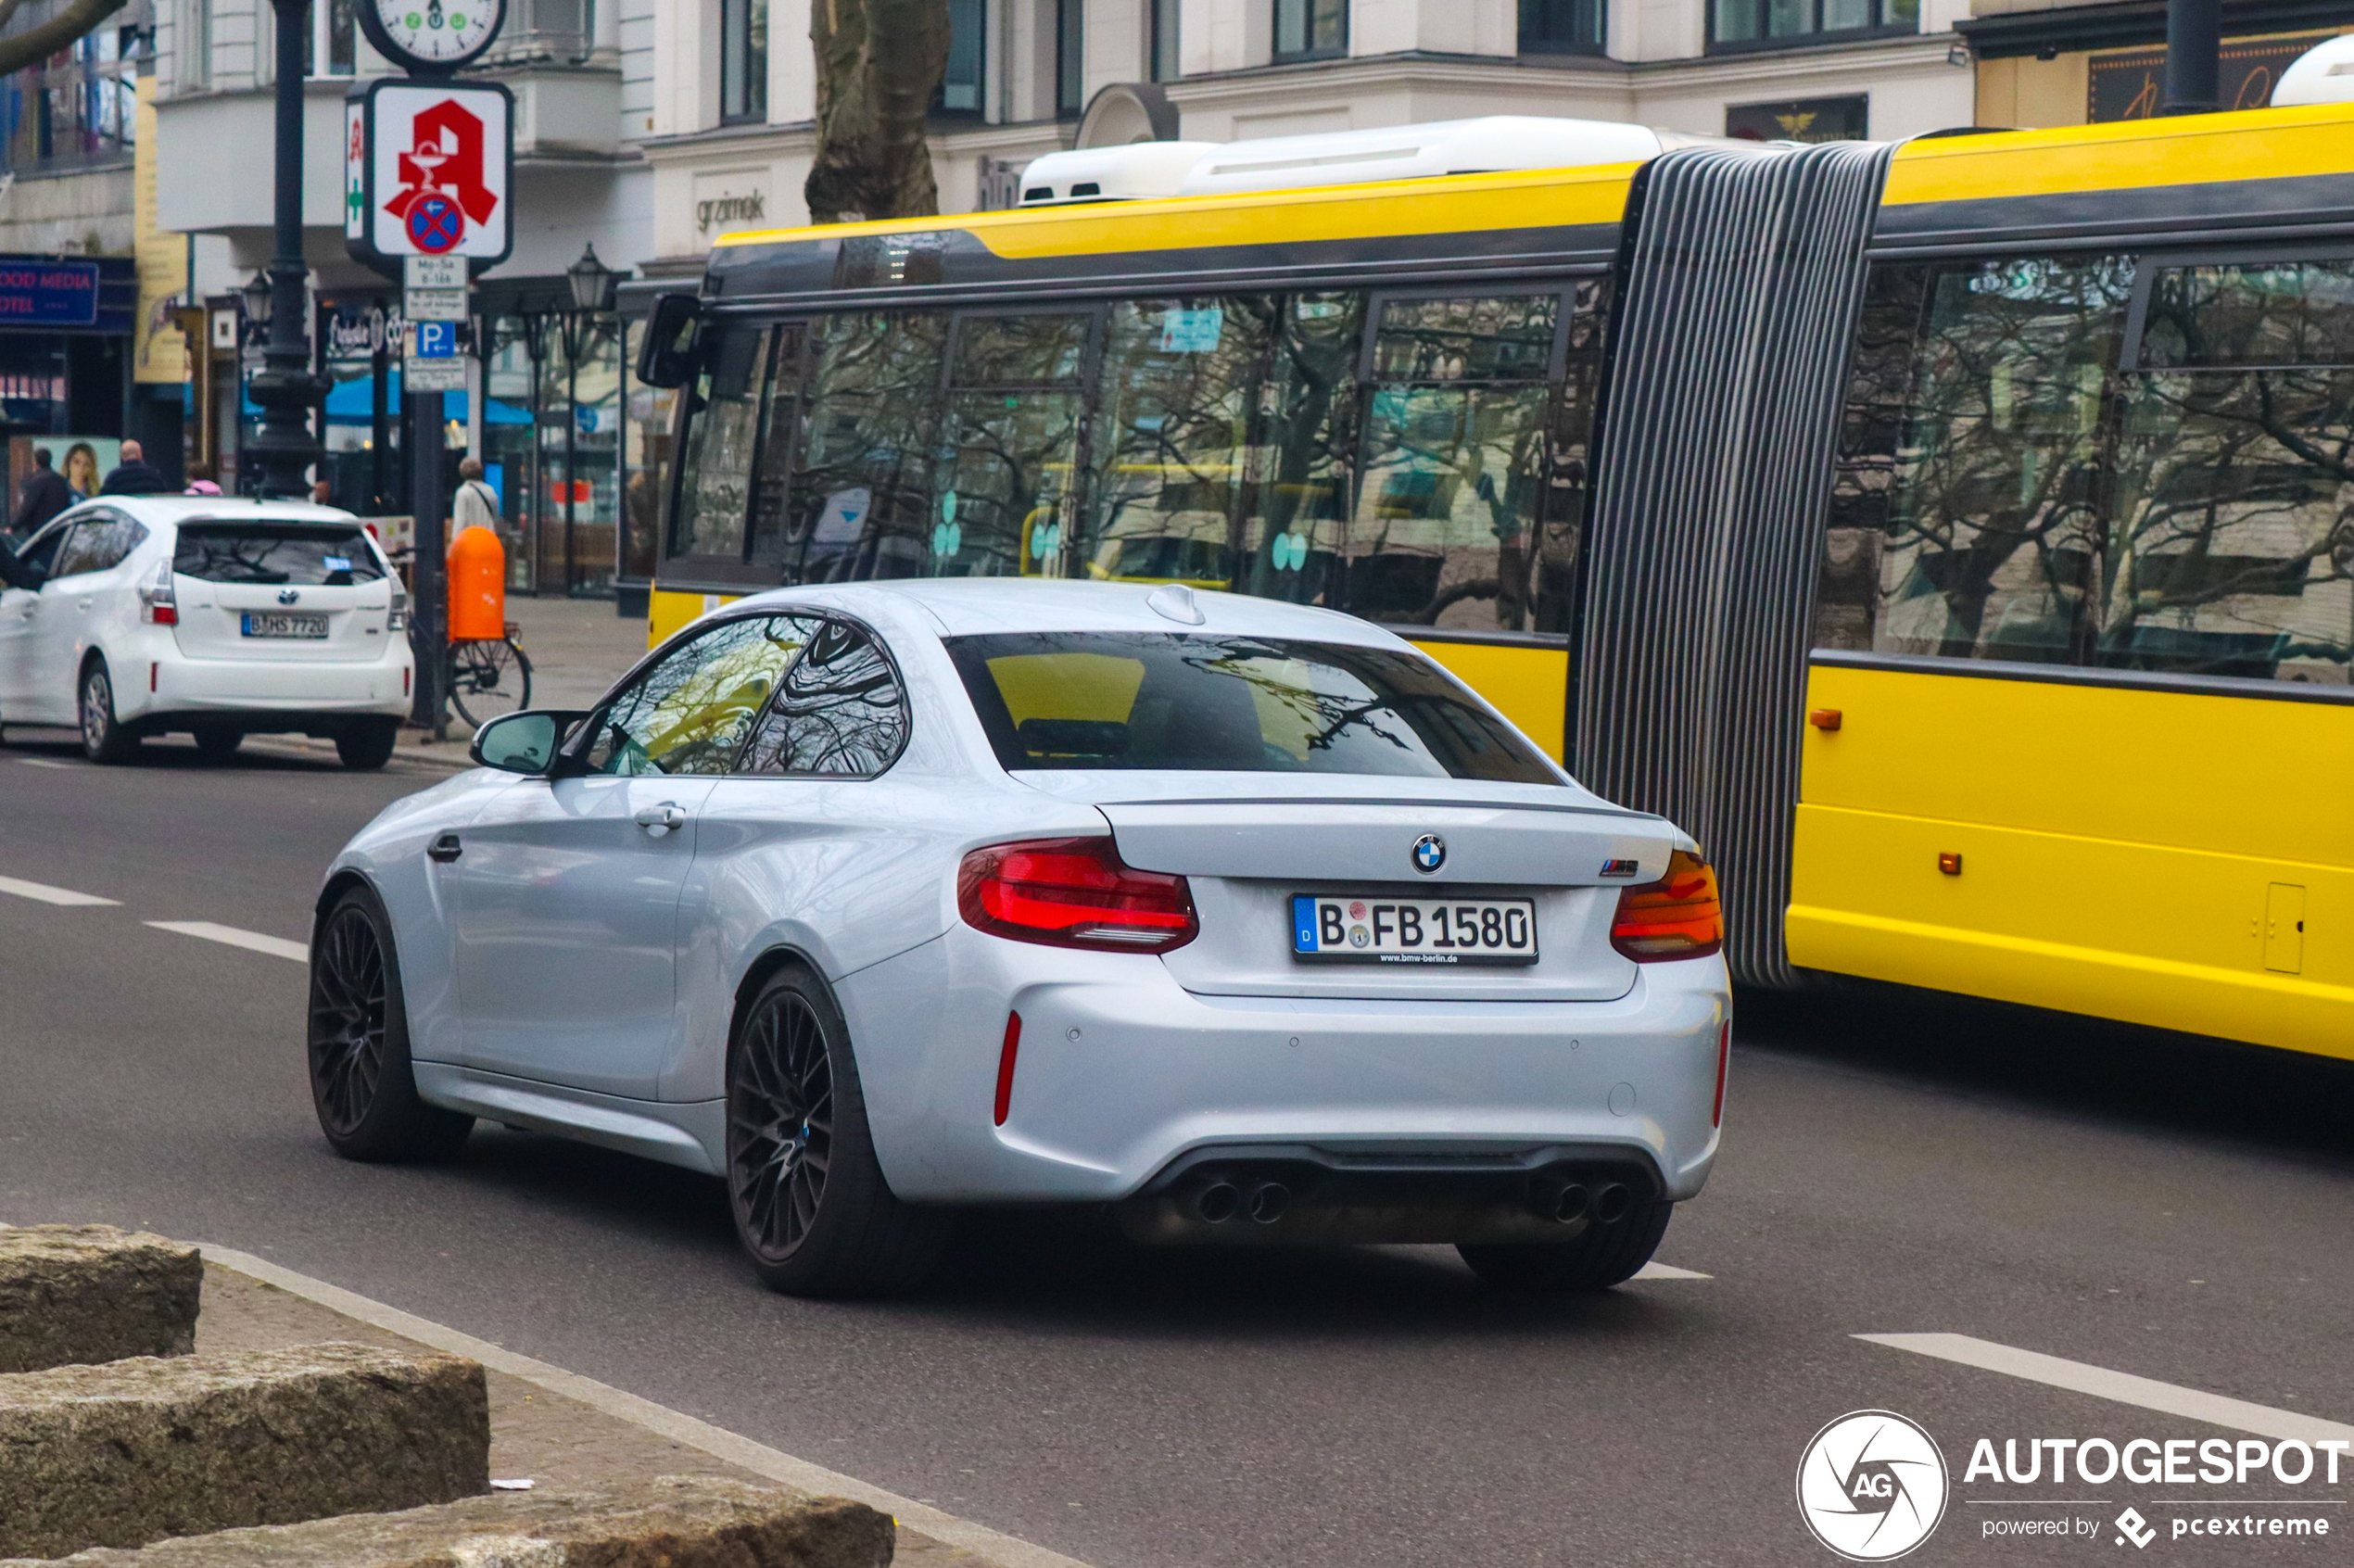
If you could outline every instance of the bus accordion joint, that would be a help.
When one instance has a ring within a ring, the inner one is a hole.
[[[1810,726],[1825,732],[1835,732],[1841,728],[1843,712],[1838,708],[1816,708],[1808,714],[1807,721]]]
[[[1610,935],[1614,950],[1639,963],[1701,957],[1720,952],[1723,944],[1723,919],[1716,879],[1713,868],[1696,854],[1679,850],[1672,853],[1664,877],[1655,882],[1622,890]]]

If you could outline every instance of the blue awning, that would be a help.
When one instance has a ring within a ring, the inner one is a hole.
[[[367,425],[372,422],[372,387],[367,378],[338,382],[329,392],[326,401],[328,424]],[[492,424],[530,425],[533,422],[530,411],[494,398],[487,399],[486,420]],[[444,418],[462,423],[469,419],[469,394],[462,391],[444,394]],[[400,382],[397,376],[389,378],[386,404],[388,418],[399,418],[401,412]],[[245,418],[257,421],[262,418],[262,410],[248,398],[244,400]]]

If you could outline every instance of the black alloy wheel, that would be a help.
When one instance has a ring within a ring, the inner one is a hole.
[[[109,673],[103,658],[93,657],[83,670],[79,695],[79,719],[84,755],[94,763],[114,765],[129,762],[138,754],[139,738],[125,728],[117,718]]]
[[[756,1272],[772,1290],[805,1297],[875,1295],[905,1288],[931,1271],[945,1244],[951,1220],[947,1212],[904,1204],[891,1191],[875,1154],[854,1054],[841,1013],[821,980],[796,963],[772,974],[739,1015],[728,1054],[727,1184],[738,1237]]]
[[[345,892],[321,924],[311,950],[308,1039],[309,1073],[320,1125],[332,1147],[347,1158],[367,1161],[447,1157],[462,1144],[472,1129],[473,1117],[427,1106],[417,1095],[409,1053],[405,1012],[387,921],[372,892],[357,887]]]

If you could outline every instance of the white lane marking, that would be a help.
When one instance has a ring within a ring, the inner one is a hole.
[[[19,761],[25,765],[46,768],[72,770],[82,765],[52,759],[39,758],[19,758]]]
[[[2138,1407],[2279,1439],[2354,1440],[2352,1426],[1955,1334],[1856,1334],[1858,1339]]]
[[[306,943],[250,931],[209,921],[146,921],[143,923],[152,928],[219,942],[298,962],[307,962],[310,953]]]
[[[0,877],[0,892],[58,906],[118,906],[120,901],[27,880]]]
[[[794,1457],[634,1395],[478,1339],[236,1250],[197,1243],[205,1261],[260,1281],[391,1333],[475,1361],[780,1483],[812,1494],[845,1497],[893,1514],[900,1523],[984,1559],[993,1568],[1086,1568],[1080,1562]]]
[[[1714,1277],[1708,1274],[1655,1262],[1648,1262],[1632,1278],[1638,1280],[1706,1280]]]

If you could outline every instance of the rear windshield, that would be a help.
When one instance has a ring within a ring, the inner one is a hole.
[[[173,566],[175,573],[208,581],[231,584],[282,584],[298,586],[344,586],[378,580],[383,574],[361,529],[356,525],[255,522],[183,524],[179,529]]]
[[[1560,777],[1521,736],[1474,704],[1434,665],[1416,655],[1340,645],[1216,635],[1088,632],[974,636],[946,641],[1002,766],[1019,769],[1172,769],[1410,776],[1550,784]]]

